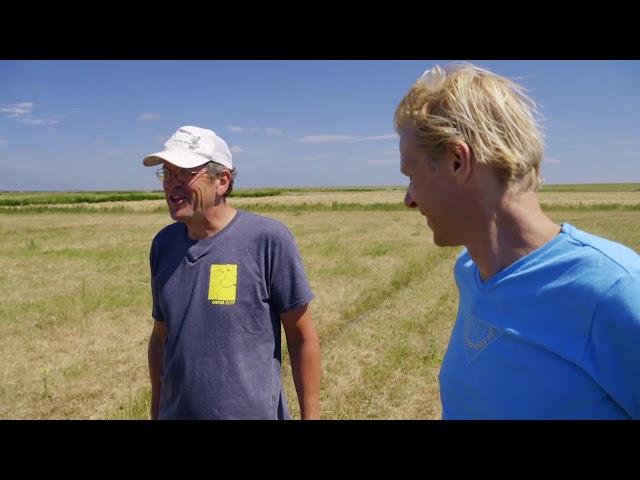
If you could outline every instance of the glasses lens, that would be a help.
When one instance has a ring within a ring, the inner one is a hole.
[[[205,172],[207,169],[195,170],[189,170],[180,168],[175,172],[172,173],[170,170],[165,167],[163,167],[156,170],[156,174],[157,178],[161,181],[165,181],[172,177],[178,178],[187,181],[191,181],[200,174]]]

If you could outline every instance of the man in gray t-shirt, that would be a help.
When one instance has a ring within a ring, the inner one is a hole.
[[[231,191],[236,171],[227,144],[211,130],[188,126],[179,129],[165,144],[165,150],[145,157],[144,166],[162,165],[157,174],[162,180],[171,217],[177,222],[162,229],[153,239],[150,256],[154,327],[149,344],[149,365],[152,391],[151,419],[290,419],[281,378],[281,360],[280,323],[284,327],[302,419],[319,418],[320,348],[309,305],[313,297],[294,238],[287,228],[280,222],[233,208],[226,203],[226,197]]]

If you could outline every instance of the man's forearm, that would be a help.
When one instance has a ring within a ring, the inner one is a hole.
[[[321,359],[319,342],[317,337],[309,339],[295,344],[289,345],[289,350],[291,362],[292,372],[300,406],[301,415],[301,419],[320,419],[320,407],[319,403],[321,370]]]
[[[159,339],[152,336],[149,342],[148,353],[149,370],[151,385],[151,397],[150,418],[153,420],[157,420],[159,413],[160,396],[161,382],[161,374],[163,366],[164,350],[164,345]]]

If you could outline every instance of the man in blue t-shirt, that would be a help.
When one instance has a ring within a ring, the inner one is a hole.
[[[149,344],[149,365],[152,395],[150,415],[152,419],[290,419],[281,377],[281,323],[284,328],[302,419],[319,419],[319,394],[321,366],[319,341],[312,319],[309,303],[313,297],[294,238],[281,222],[232,208],[225,200],[231,192],[236,171],[227,144],[213,131],[192,126],[180,127],[166,143],[163,151],[144,157],[145,166],[162,165],[157,174],[162,181],[170,215],[176,222],[164,228],[154,237],[150,252],[151,281],[154,325]]]
[[[425,216],[436,246],[465,246],[455,265],[455,278],[459,292],[459,310],[439,376],[443,419],[639,419],[640,411],[640,256],[628,247],[584,232],[568,224],[557,225],[542,212],[538,200],[543,144],[534,116],[534,105],[518,85],[509,80],[469,64],[455,64],[443,69],[437,66],[425,72],[402,99],[393,118],[400,137],[401,170],[410,180],[404,203]]]

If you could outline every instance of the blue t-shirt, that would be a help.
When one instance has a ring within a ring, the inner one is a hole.
[[[476,266],[465,248],[455,264],[455,277],[459,291],[459,311],[439,376],[443,419],[640,419],[640,256],[625,246],[587,233],[565,223],[560,233],[549,242],[483,282]]]
[[[174,223],[161,230],[153,240],[150,253],[153,319],[165,322],[168,334],[162,376],[159,419],[290,419],[281,379],[281,331],[279,314],[310,302],[313,297],[294,238],[285,225],[273,219],[238,210],[231,222],[214,236],[198,241],[189,238],[185,224]]]

